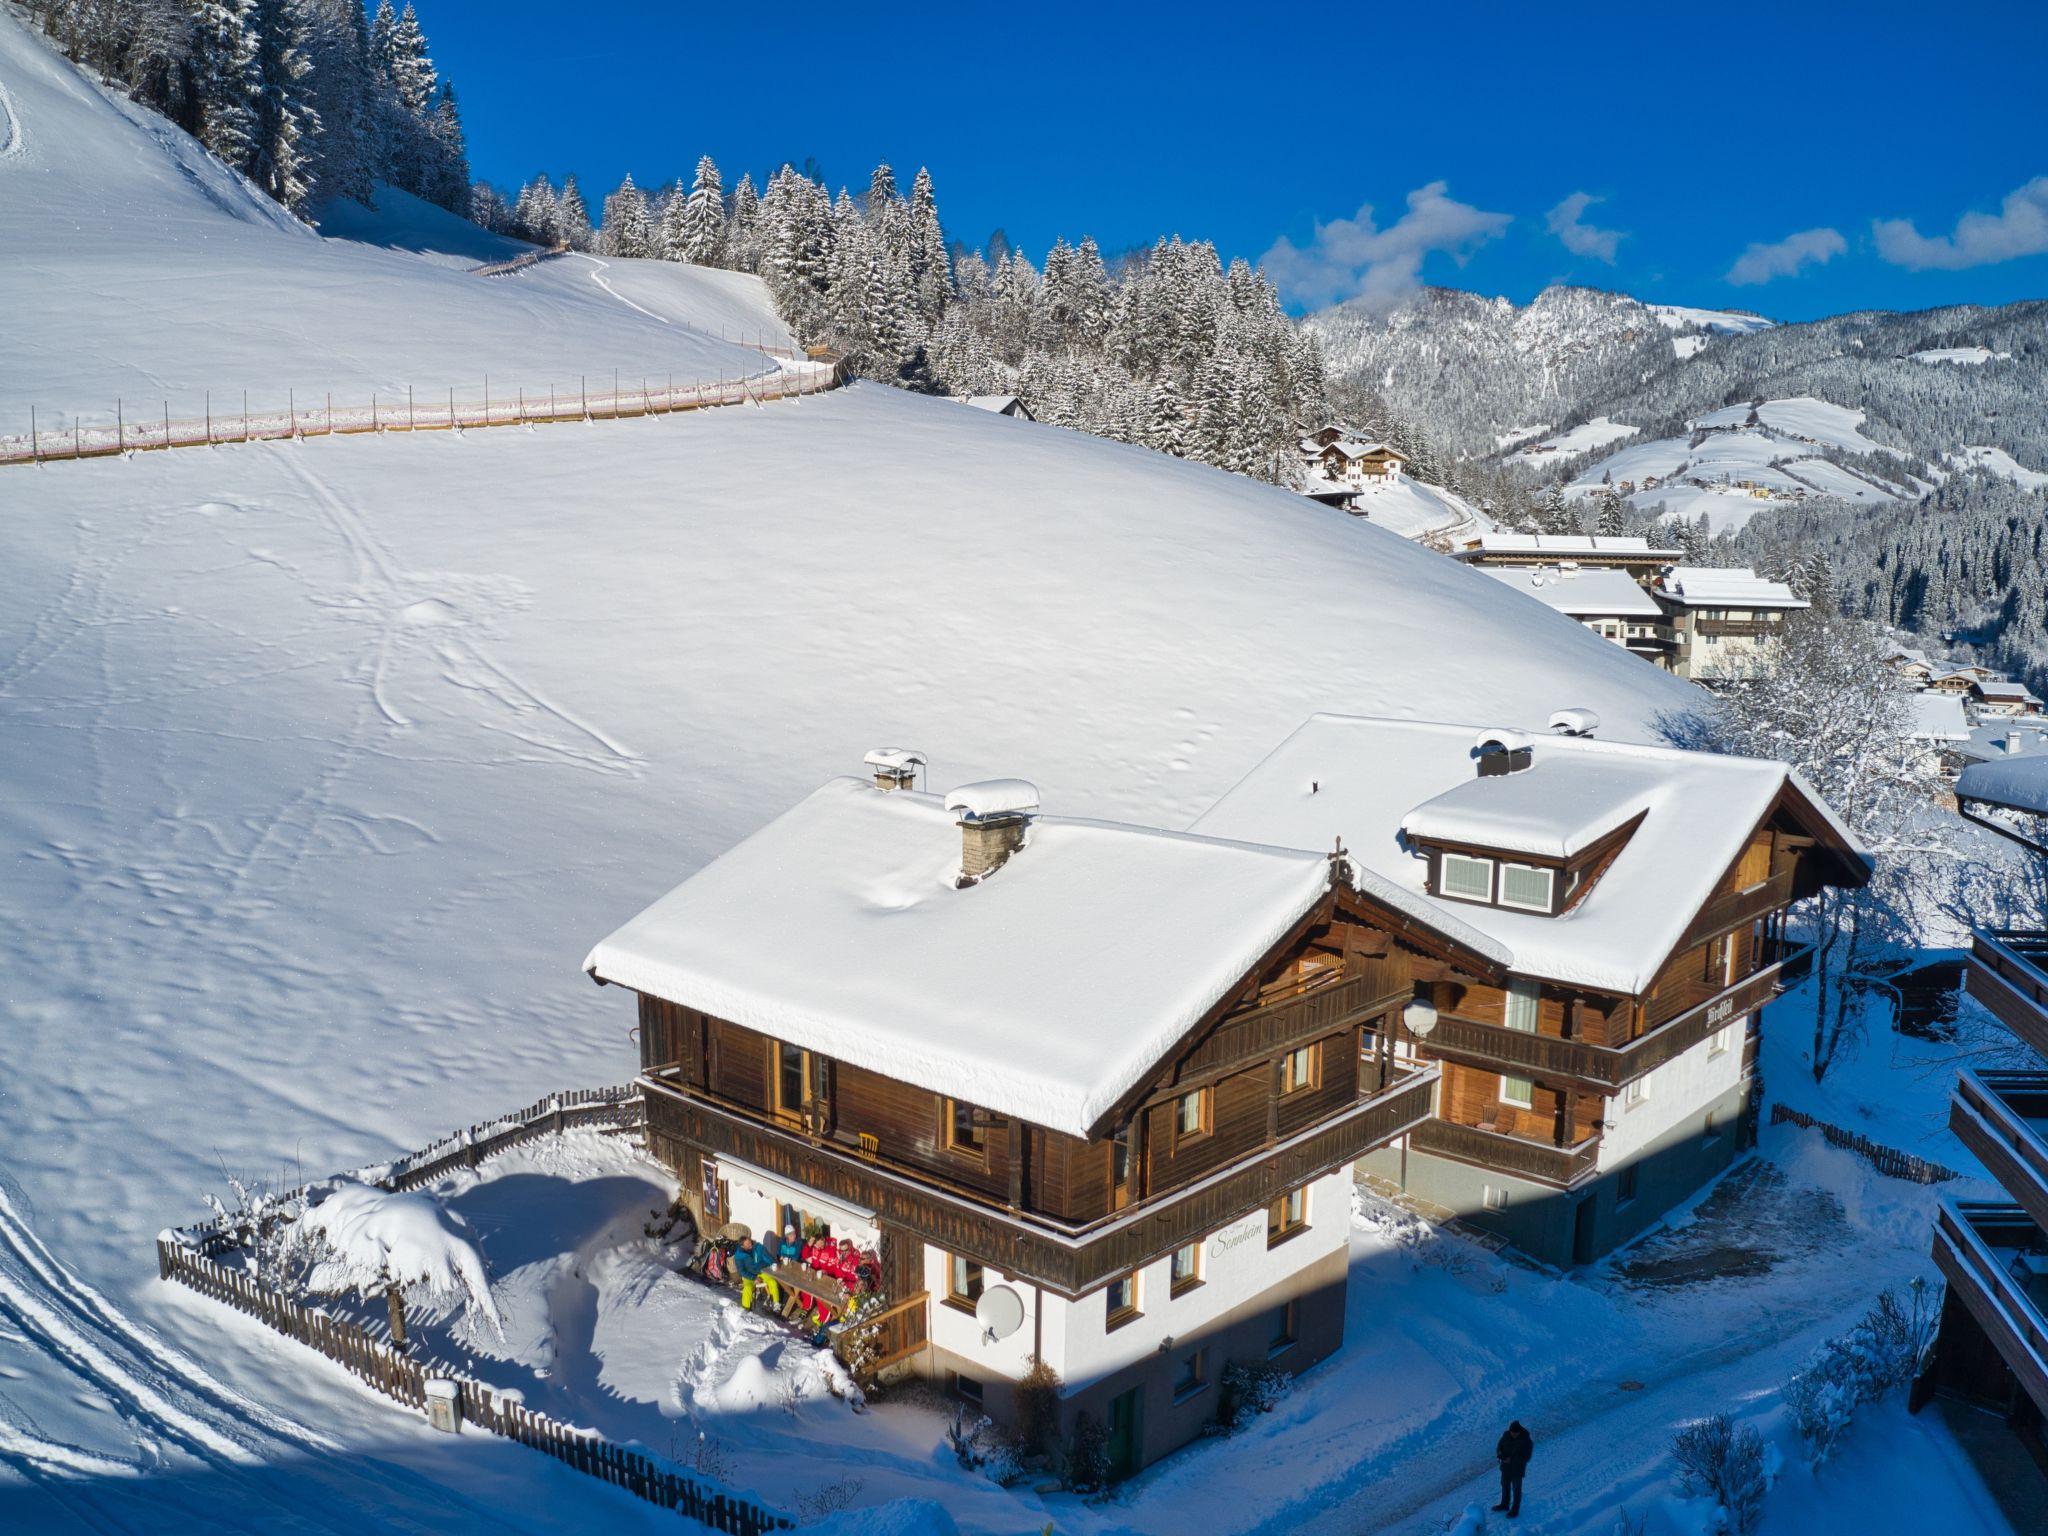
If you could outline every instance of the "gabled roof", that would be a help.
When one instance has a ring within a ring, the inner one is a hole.
[[[1202,833],[1316,848],[1343,838],[1353,879],[1367,890],[1394,888],[1403,912],[1478,931],[1511,971],[1602,991],[1641,995],[1762,820],[1782,804],[1813,835],[1837,851],[1859,878],[1869,864],[1855,840],[1803,781],[1782,763],[1534,733],[1532,766],[1515,774],[1479,780],[1474,759],[1476,725],[1314,715],[1193,824]],[[1589,892],[1569,912],[1553,917],[1431,897],[1426,890],[1426,862],[1409,846],[1403,831],[1557,857],[1639,816],[1643,818]]]
[[[1625,570],[1609,567],[1565,568],[1558,566],[1479,566],[1480,573],[1575,618],[1604,616],[1662,618],[1664,610]]]
[[[1375,441],[1342,440],[1328,444],[1317,450],[1319,455],[1332,455],[1349,459],[1361,459],[1371,457],[1386,457],[1400,459],[1406,462],[1406,456],[1385,444]]]
[[[1787,583],[1763,578],[1749,568],[1676,566],[1659,580],[1655,590],[1667,600],[1688,608],[1803,609],[1811,605],[1797,596]]]
[[[1652,547],[1645,536],[1531,534],[1490,532],[1472,538],[1453,554],[1462,559],[1527,557],[1533,560],[1569,558],[1619,558],[1635,561],[1677,561],[1683,552],[1675,548]]]
[[[1961,695],[1923,692],[1912,695],[1913,724],[1909,734],[1916,740],[1940,742],[1967,742],[1972,734]]]
[[[2011,757],[1998,761],[1976,763],[1964,768],[1955,788],[1959,799],[2034,815],[2048,816],[2048,751]]]
[[[1330,894],[1328,856],[1114,823],[1041,816],[1031,821],[1025,847],[977,885],[958,890],[962,833],[939,797],[842,778],[828,783],[645,909],[592,949],[584,967],[594,975],[930,1090],[1080,1137],[1141,1081]]]
[[[2002,679],[1977,678],[1973,682],[1974,689],[1987,700],[2041,703],[2039,699],[2022,684]]]
[[[1029,410],[1020,397],[1014,394],[997,394],[993,395],[958,395],[950,397],[954,401],[1000,414],[1007,414],[1014,408],[1029,416]]]

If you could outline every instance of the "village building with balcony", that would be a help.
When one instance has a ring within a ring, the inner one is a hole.
[[[1353,1165],[1429,1118],[1437,1068],[1394,1051],[1394,1018],[1414,1000],[1408,964],[1445,958],[1445,940],[1363,902],[1329,854],[1040,813],[1032,787],[1014,779],[965,786],[942,798],[915,790],[921,754],[871,753],[872,780],[832,780],[620,927],[589,953],[588,973],[637,994],[640,1078],[650,1151],[672,1169],[702,1228],[822,1229],[878,1253],[886,1320],[873,1368],[919,1374],[1005,1422],[1034,1360],[1057,1374],[1063,1435],[1083,1411],[1106,1427],[1112,1471],[1124,1475],[1203,1433],[1233,1362],[1298,1370],[1335,1350],[1343,1335]]]
[[[1947,1283],[1932,1360],[1912,1395],[1916,1410],[1936,1393],[1989,1409],[2002,1417],[2044,1477],[2035,1498],[2048,1500],[2048,929],[1978,929],[1973,935],[1965,975],[1967,991],[2003,1024],[2032,1064],[2014,1068],[1967,1067],[1959,1076],[1951,1101],[1950,1128],[2000,1187],[2005,1198],[1993,1201],[1944,1200],[1937,1218],[1932,1253]],[[2048,859],[2048,754],[1977,764],[1965,769],[1956,786],[1964,817],[2024,845],[2036,857]]]
[[[1555,564],[1522,566],[1484,565],[1479,568],[1502,585],[1534,599],[1662,669],[1668,670],[1678,641],[1662,606],[1624,569],[1613,566],[1582,567],[1576,560],[1562,560]]]
[[[1683,558],[1683,550],[1652,545],[1644,536],[1535,534],[1492,531],[1469,537],[1451,552],[1454,558],[1476,567],[1517,569],[1555,567],[1567,561],[1582,571],[1614,569],[1623,571],[1640,586],[1651,587],[1666,570]]]
[[[1633,1237],[1698,1190],[1753,1140],[1760,1010],[1803,972],[1807,953],[1786,937],[1786,909],[1825,886],[1862,884],[1869,861],[1827,807],[1784,764],[1597,741],[1586,711],[1561,711],[1549,736],[1389,719],[1314,716],[1193,825],[1198,833],[1296,847],[1343,841],[1348,882],[1396,933],[1428,933],[1451,953],[1403,958],[1417,1005],[1391,1028],[1395,1059],[1438,1064],[1436,1113],[1390,1146],[1364,1154],[1359,1171],[1499,1235],[1525,1254],[1558,1266],[1586,1263]]]
[[[1747,568],[1680,566],[1665,571],[1650,589],[1665,610],[1676,641],[1671,670],[1679,676],[1708,683],[1742,675],[1757,660],[1761,650],[1782,633],[1788,615],[1811,607],[1784,582],[1768,579]]]

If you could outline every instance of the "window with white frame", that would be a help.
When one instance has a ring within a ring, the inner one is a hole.
[[[1528,1078],[1509,1075],[1503,1075],[1500,1080],[1499,1096],[1502,1103],[1511,1107],[1526,1109],[1533,1107],[1533,1082]]]
[[[1538,1029],[1540,986],[1534,978],[1510,978],[1505,1007],[1505,1023],[1508,1028],[1522,1032],[1535,1033]]]
[[[1733,1045],[1741,1026],[1739,1020],[1723,1026],[1712,1034],[1709,1043],[1709,1057],[1717,1057],[1726,1053]]]
[[[1646,1078],[1637,1078],[1625,1085],[1621,1095],[1623,1110],[1632,1109],[1646,1100],[1648,1095]]]
[[[1488,1210],[1503,1210],[1507,1204],[1507,1194],[1505,1189],[1487,1184],[1482,1186],[1482,1206]]]
[[[1501,883],[1499,901],[1502,906],[1549,912],[1553,904],[1555,870],[1516,863],[1503,863],[1501,867]]]
[[[1456,853],[1446,852],[1441,855],[1440,888],[1444,895],[1480,901],[1492,900],[1494,864],[1492,860]]]

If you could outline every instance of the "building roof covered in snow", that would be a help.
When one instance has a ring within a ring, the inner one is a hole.
[[[1963,769],[1955,787],[1959,799],[2005,808],[2030,814],[2048,816],[2048,752],[2037,752],[1972,764]]]
[[[1453,552],[1457,558],[1472,560],[1523,558],[1537,561],[1567,559],[1619,560],[1628,562],[1675,561],[1683,557],[1681,549],[1654,547],[1642,536],[1529,534],[1496,531],[1479,534]]]
[[[939,796],[834,779],[649,906],[593,948],[584,964],[590,974],[981,1107],[1084,1137],[1331,889],[1326,854],[1237,843],[1214,837],[1046,815],[1031,820],[1024,847],[981,881],[961,889],[962,828]]]
[[[992,395],[957,395],[949,397],[954,401],[1002,415],[1029,420],[1036,420],[1020,396],[1013,394],[996,394]]]
[[[1406,460],[1406,456],[1389,446],[1377,440],[1340,440],[1315,449],[1318,453],[1353,459],[1362,459],[1372,457],[1382,457]]]
[[[2025,702],[2040,703],[2040,699],[2021,683],[2004,679],[1976,676],[1973,681],[1974,690],[1988,702]]]
[[[1779,762],[1539,734],[1530,742],[1530,765],[1519,772],[1480,778],[1475,769],[1475,726],[1320,714],[1312,717],[1193,824],[1196,832],[1315,848],[1342,837],[1355,881],[1370,895],[1390,886],[1402,896],[1402,909],[1448,935],[1451,924],[1478,931],[1511,971],[1604,991],[1641,994],[1766,816],[1779,806],[1836,854],[1843,877],[1860,882],[1869,862],[1851,835],[1796,774]],[[1433,897],[1427,891],[1427,865],[1410,838],[1461,842],[1536,856],[1563,857],[1635,821],[1635,828],[1584,897],[1557,917]]]
[[[1914,739],[1936,742],[1967,742],[1971,736],[1971,728],[1961,695],[1954,694],[1923,692],[1911,695],[1913,718],[1910,734]]]
[[[1680,565],[1665,573],[1654,590],[1668,601],[1687,608],[1738,609],[1803,609],[1811,605],[1794,593],[1788,584],[1759,576],[1752,569],[1687,566]]]
[[[1569,561],[1561,565],[1537,566],[1482,566],[1482,573],[1565,614],[1578,618],[1608,616],[1662,618],[1664,609],[1625,570],[1609,567],[1579,567]]]

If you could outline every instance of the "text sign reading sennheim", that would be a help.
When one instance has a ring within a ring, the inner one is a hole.
[[[1241,1246],[1258,1235],[1263,1227],[1263,1218],[1252,1218],[1218,1233],[1211,1241],[1211,1253],[1219,1256]]]

